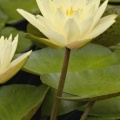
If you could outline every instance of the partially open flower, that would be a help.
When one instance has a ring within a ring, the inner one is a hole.
[[[20,70],[23,65],[24,65],[28,58],[31,53],[31,51],[30,51],[26,53],[25,53],[19,57],[12,61],[14,55],[17,47],[18,41],[18,36],[15,37],[13,41],[12,40],[12,35],[10,35],[10,37],[8,39],[3,36],[0,39],[0,84],[5,82],[7,81]]]
[[[57,48],[67,47],[71,49],[75,48],[75,49],[79,48],[87,43],[102,33],[112,25],[115,21],[115,19],[117,15],[114,14],[106,16],[102,18],[101,18],[106,8],[108,1],[109,0],[106,0],[101,6],[100,4],[100,0],[36,0],[40,10],[43,16],[39,15],[33,15],[21,9],[17,9],[20,14],[26,19],[34,26],[45,35],[48,39],[42,38],[40,38],[40,42],[44,42],[43,43],[52,47],[59,47]]]

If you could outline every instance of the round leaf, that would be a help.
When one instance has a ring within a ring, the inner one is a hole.
[[[85,71],[89,69],[97,69],[102,68],[108,66],[119,64],[120,64],[120,53],[113,53],[108,49],[102,46],[93,44],[89,44],[82,48],[77,50],[73,50],[71,53],[69,65],[68,71],[71,72],[81,71]],[[58,49],[60,50],[49,48],[44,48],[44,49],[32,52],[31,56],[30,57],[25,65],[23,70],[24,70],[31,73],[38,74],[43,74],[52,73],[61,72],[63,60],[65,49]]]
[[[120,65],[116,66],[112,66],[104,68],[97,70],[90,70],[82,72],[71,72],[67,73],[67,75],[65,83],[64,90],[62,90],[66,93],[72,94],[73,95],[77,95],[76,97],[72,97],[71,100],[82,101],[93,101],[110,98],[113,97],[120,95]],[[41,78],[42,82],[53,88],[57,89],[60,76],[60,73],[53,73],[55,74],[51,74],[41,75]],[[67,100],[69,100],[68,98]]]
[[[47,86],[43,85],[39,87],[37,87],[30,85],[10,85],[6,86],[0,87],[0,120],[20,120],[24,118],[32,109],[38,105],[40,105],[42,102],[47,92],[48,88]],[[27,119],[30,118],[33,116],[33,113],[30,113],[28,117],[26,120],[30,120],[31,119]]]

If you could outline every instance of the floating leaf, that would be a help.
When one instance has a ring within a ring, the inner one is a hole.
[[[14,0],[0,0],[0,6],[5,14],[8,16],[8,20],[7,23],[11,23],[16,22],[21,19],[23,19],[23,17],[15,10],[18,8],[25,9],[27,11],[34,13],[39,10],[38,9],[38,8],[35,0],[31,0],[27,1],[28,0],[24,1],[26,0],[16,0],[18,1]]]
[[[51,88],[51,90],[50,88],[46,96],[42,106],[42,116],[49,116],[51,113],[53,102],[56,95],[56,90],[55,90]],[[74,110],[84,105],[86,102],[80,102],[66,101],[62,100],[60,104],[60,106],[59,110],[58,115],[61,115],[72,111],[73,110]],[[68,97],[69,96],[74,96],[69,94],[63,93],[63,94],[63,95]]]
[[[79,101],[92,101],[105,99],[113,97],[118,96],[120,95],[120,65],[115,65],[117,66],[112,66],[104,68],[97,70],[90,70],[82,72],[71,72],[67,73],[67,75],[65,83],[64,90],[62,90],[66,93],[67,93],[74,95],[78,95],[75,97],[67,97],[69,98],[62,97],[68,100]],[[41,75],[41,78],[42,82],[53,88],[57,89],[60,76],[60,73],[55,73],[53,74],[47,74]]]
[[[108,66],[119,64],[120,64],[120,53],[113,53],[108,49],[102,46],[93,44],[89,44],[84,47],[78,50],[73,50],[71,53],[69,65],[68,71],[70,72],[83,71],[91,69],[97,69],[102,68]],[[60,72],[62,66],[65,49],[60,49],[60,50],[49,48],[44,48],[44,49],[33,52],[32,53],[30,57],[24,67],[24,70],[28,72],[30,72],[36,74],[42,74],[53,73]]]
[[[96,120],[99,120],[101,118],[102,120],[106,119],[113,120],[120,119],[120,106],[119,108],[120,97],[115,97],[117,98],[113,98],[109,99],[96,102],[93,107],[91,111],[90,115],[94,117],[98,117],[99,119]]]
[[[8,18],[6,14],[4,13],[3,12],[0,7],[0,30],[5,26],[7,19]]]
[[[29,111],[33,110],[38,104],[40,106],[48,90],[48,87],[44,85],[37,87],[30,85],[10,85],[6,86],[0,87],[0,120],[30,120],[30,119],[33,115],[36,110],[35,110],[32,112]],[[25,118],[27,114],[28,115],[28,113],[29,115],[28,117],[27,115],[27,119],[22,119]],[[31,113],[30,114],[29,113],[30,112]]]

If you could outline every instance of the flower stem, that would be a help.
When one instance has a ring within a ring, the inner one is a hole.
[[[63,64],[60,78],[57,91],[56,96],[54,101],[52,110],[50,120],[57,120],[57,115],[59,107],[59,105],[61,101],[62,100],[58,97],[61,97],[63,92],[64,85],[66,77],[68,67],[70,55],[70,51],[72,51],[68,48],[66,48],[65,57],[64,55],[64,60]]]
[[[88,105],[85,110],[81,118],[79,119],[82,120],[86,120],[87,117],[95,102],[96,101],[92,101],[88,103]]]

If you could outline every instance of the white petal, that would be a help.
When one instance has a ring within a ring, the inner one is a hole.
[[[84,18],[83,19],[89,18],[94,16],[95,14],[95,5],[90,5],[92,6],[86,6],[84,10],[83,15]]]
[[[8,39],[8,41],[12,42],[12,34],[11,34]]]
[[[94,20],[90,30],[92,30],[96,24],[97,24],[104,12],[107,6],[108,0],[107,0],[99,7],[98,12],[97,10],[95,17],[94,15]]]
[[[61,46],[61,47],[66,45],[67,41],[64,35],[61,34],[55,31],[50,30],[52,31],[48,30],[41,30],[42,33],[52,41],[59,46]]]
[[[61,4],[62,0],[53,0],[54,7],[55,6],[57,7],[55,8],[60,8],[61,6]]]
[[[79,37],[84,37],[88,32],[90,28],[93,21],[93,18],[87,18],[87,19],[83,21],[80,25],[80,30],[81,36]]]
[[[3,35],[0,39],[0,53],[1,51],[4,46],[5,40],[4,42],[4,38]]]
[[[85,7],[86,5],[86,0],[77,0],[76,4],[73,5],[75,6],[73,6],[75,10],[77,9],[81,9]]]
[[[19,57],[15,59],[15,60],[10,63],[9,67],[6,68],[4,72],[0,74],[0,84],[4,83],[10,79],[12,77],[20,70],[27,60],[29,56],[31,53],[31,51],[30,51],[26,53],[25,53]]]
[[[52,12],[50,8],[49,0],[36,0],[38,6],[42,14],[45,18],[49,18],[49,15],[50,17]]]
[[[11,61],[15,53],[17,47],[18,41],[18,35],[17,35],[12,42],[12,49],[11,54],[9,60],[10,58],[10,62]]]
[[[21,9],[17,9],[18,12],[28,21],[34,26],[37,28],[40,28],[41,27],[39,22],[33,14],[32,16],[32,14]]]
[[[72,6],[71,0],[62,0],[61,6],[64,11],[66,11],[66,10],[71,8]]]
[[[109,16],[108,19],[102,20],[104,19],[100,20],[100,21],[98,25],[84,38],[86,39],[87,38],[88,39],[89,38],[93,39],[91,38],[94,38],[98,36],[109,28],[115,21],[114,19],[109,19]]]
[[[95,10],[97,10],[98,9],[100,4],[100,0],[89,0],[88,3],[88,5],[93,4],[95,5]]]
[[[78,25],[74,19],[72,18],[68,19],[68,20],[65,25],[64,27],[66,35],[67,35],[66,38],[67,36],[68,43],[70,43],[77,40],[79,37],[80,39],[80,30]]]
[[[40,26],[42,26],[38,28],[41,32],[41,29],[46,30],[55,30],[55,29],[52,23],[50,22],[52,21],[49,21],[45,18],[43,16],[37,15],[36,18],[39,23]]]
[[[68,44],[67,43],[67,48],[72,49],[77,49],[85,45],[86,44],[90,41],[92,40],[90,39],[82,40],[84,39],[77,41],[76,41],[72,43]]]
[[[12,50],[12,46],[11,42],[7,41],[6,42],[1,52],[0,53],[0,60],[1,58],[0,63],[1,61],[0,73],[4,71],[8,66],[10,62],[9,57],[10,59],[10,54]]]
[[[118,15],[114,14],[110,15],[108,15],[102,18],[101,18],[99,23],[105,22],[106,20],[106,22],[110,20],[114,20]]]
[[[55,15],[54,24],[54,25],[58,32],[63,33],[63,27],[65,23],[66,19],[66,15],[64,13],[61,9],[57,9],[57,11]]]

